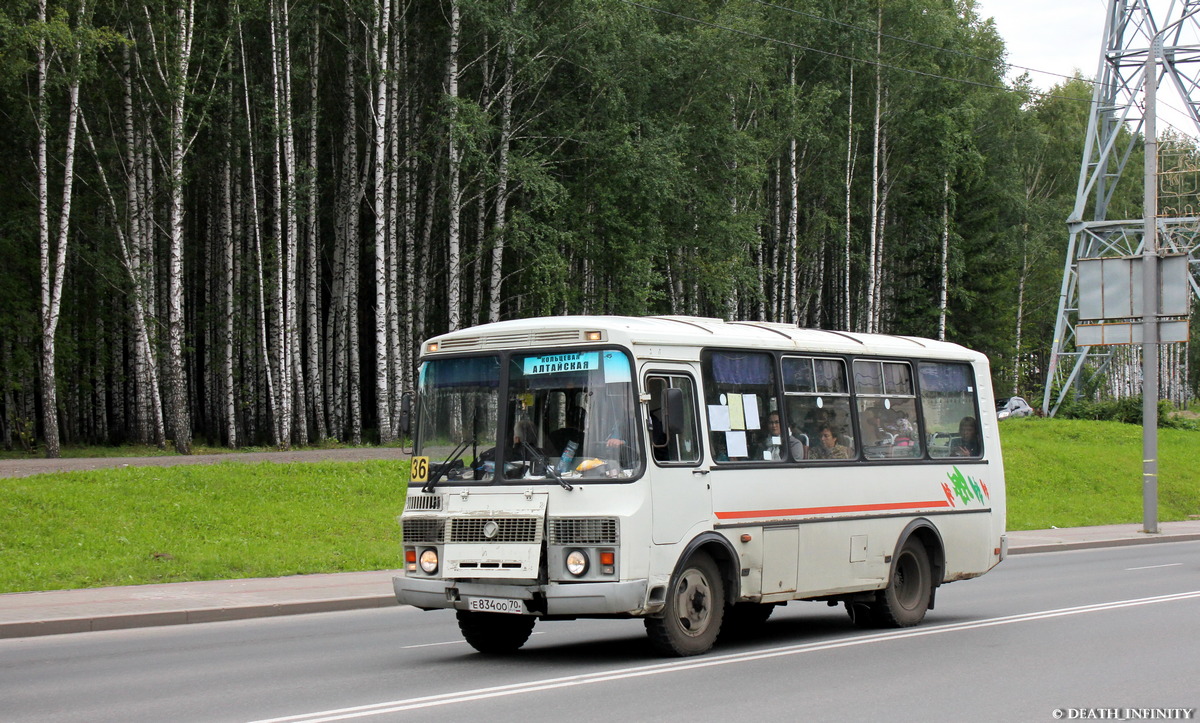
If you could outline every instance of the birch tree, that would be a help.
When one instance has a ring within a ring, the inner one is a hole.
[[[48,84],[52,55],[48,37],[38,37],[36,44],[36,97],[35,106],[37,133],[36,154],[40,296],[41,348],[41,376],[43,399],[43,422],[46,456],[51,458],[60,456],[55,337],[60,317],[70,227],[70,216],[73,193],[76,132],[79,114],[80,39],[73,39],[63,67],[67,76],[67,101],[66,140],[63,155],[62,195],[57,214],[58,223],[52,240],[49,194],[50,165],[48,158],[49,134],[49,91]],[[40,28],[47,28],[47,0],[38,0],[37,21]],[[79,7],[76,30],[87,13],[86,0]]]
[[[391,420],[388,319],[389,300],[387,275],[389,255],[388,238],[388,208],[387,139],[391,49],[390,34],[391,8],[390,0],[382,0],[376,6],[376,19],[374,31],[374,61],[376,66],[375,103],[373,119],[374,141],[374,202],[375,230],[374,234],[375,326],[376,367],[375,372],[376,400],[380,442],[385,444],[393,441]]]
[[[458,117],[459,52],[461,25],[459,0],[450,0],[450,29],[446,79],[446,92],[448,103],[448,130],[447,143],[448,165],[448,186],[447,287],[448,329],[455,330],[460,326],[461,296],[460,220],[462,209],[461,173],[462,151],[456,126]]]

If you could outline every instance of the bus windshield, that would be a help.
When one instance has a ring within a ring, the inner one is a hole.
[[[508,374],[502,386],[501,357],[487,356],[426,361],[421,367],[419,403],[414,454],[428,456],[434,471],[441,469],[446,480],[493,481],[499,469],[502,479],[546,481],[631,478],[641,472],[643,461],[635,413],[636,408],[630,362],[625,353],[612,349],[511,355],[507,357]],[[505,434],[498,434],[502,422]]]

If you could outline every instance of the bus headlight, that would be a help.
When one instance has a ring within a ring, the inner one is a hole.
[[[587,555],[581,550],[573,550],[566,556],[566,567],[569,573],[575,576],[581,576],[587,572],[589,565],[589,561]]]
[[[430,548],[423,551],[420,556],[420,566],[423,571],[428,574],[433,574],[437,572],[438,568],[438,555],[435,549]]]

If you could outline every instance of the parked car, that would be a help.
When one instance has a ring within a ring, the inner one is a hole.
[[[1002,419],[1013,417],[1025,417],[1034,415],[1034,410],[1024,398],[1015,397],[1002,398],[998,399],[996,404],[997,418]]]

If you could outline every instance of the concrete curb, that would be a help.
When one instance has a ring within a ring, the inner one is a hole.
[[[1014,555],[1112,547],[1116,547],[1191,541],[1200,540],[1200,533],[1187,533],[1183,534],[1160,535],[1156,537],[1148,535],[1142,538],[1134,538],[1099,540],[1071,541],[1037,544],[1030,544],[1015,548],[1010,547],[1009,554]]]
[[[140,628],[211,622],[229,621],[302,614],[379,608],[398,605],[394,595],[365,598],[336,599],[181,610],[108,614],[21,622],[0,623],[0,639]]]

